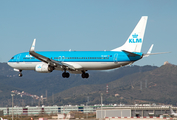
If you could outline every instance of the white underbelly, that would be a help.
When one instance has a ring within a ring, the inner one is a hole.
[[[81,66],[82,66],[82,70],[104,70],[117,68],[128,64],[131,62],[72,62],[73,64],[77,64]],[[35,70],[36,65],[41,64],[47,64],[43,62],[8,62],[8,65],[16,69],[25,70]],[[71,62],[63,62],[66,63],[71,64]],[[62,70],[58,68],[58,69],[55,70]]]
[[[78,64],[83,67],[82,68],[82,69],[87,70],[104,70],[117,68],[128,64],[131,62],[74,62],[74,64]],[[69,62],[64,62],[67,63],[69,64]]]

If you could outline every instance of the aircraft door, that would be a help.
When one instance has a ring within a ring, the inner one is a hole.
[[[64,62],[65,57],[63,56],[59,56],[59,57],[58,61],[63,62]]]
[[[118,53],[114,54],[114,56],[113,60],[116,64],[118,61]]]

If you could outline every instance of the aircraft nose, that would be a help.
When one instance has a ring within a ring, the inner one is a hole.
[[[7,62],[8,65],[12,67],[12,66],[11,62]]]
[[[8,62],[7,63],[10,67],[10,62]]]

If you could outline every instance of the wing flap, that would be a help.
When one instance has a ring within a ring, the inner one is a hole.
[[[74,68],[75,69],[79,70],[83,68],[81,65],[74,63],[63,63]]]

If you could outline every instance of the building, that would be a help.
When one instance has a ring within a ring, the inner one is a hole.
[[[76,106],[71,105],[61,106],[55,106],[57,105],[51,106],[33,106],[19,107],[15,106],[13,107],[13,111],[14,115],[31,115],[48,114],[56,114],[61,113],[61,114],[65,113],[66,114],[70,112],[71,111],[78,111],[84,113],[91,113],[96,112],[96,116],[97,118],[114,117],[147,117],[152,116],[157,117],[164,114],[170,114],[169,106],[150,105],[149,104],[139,105],[126,105],[123,104],[119,105],[106,105],[108,106],[103,105],[101,109],[101,105],[87,106],[81,105],[83,106],[74,105]],[[12,107],[0,107],[0,111],[3,111],[3,115],[11,115],[12,113]],[[172,107],[172,108],[175,112],[177,111],[177,107]]]

